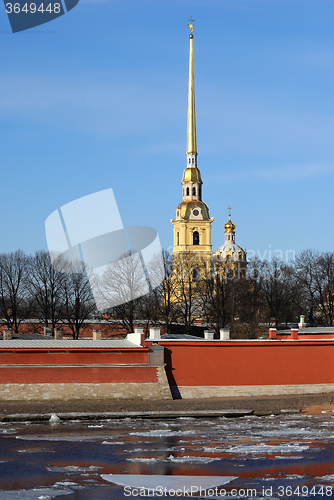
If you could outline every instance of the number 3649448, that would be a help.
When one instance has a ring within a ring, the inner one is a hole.
[[[60,3],[53,3],[55,4],[49,3],[44,9],[44,4],[42,3],[37,7],[35,3],[25,3],[21,9],[20,3],[6,3],[6,11],[8,14],[15,13],[20,13],[20,12],[33,14],[37,12],[42,13],[46,12],[51,14],[53,12],[56,14],[60,13],[61,8]]]

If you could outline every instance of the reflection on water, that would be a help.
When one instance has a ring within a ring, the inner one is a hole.
[[[55,423],[0,423],[0,500],[44,500],[51,499],[86,500],[125,499],[123,488],[107,481],[101,476],[108,474],[176,475],[195,476],[232,476],[237,477],[224,487],[229,493],[233,488],[242,491],[233,498],[321,498],[332,498],[331,487],[334,481],[334,413],[319,416],[299,415],[288,415],[268,417],[246,417],[235,419],[216,418],[212,419],[181,418],[173,420],[126,419],[101,421],[94,423],[86,421],[70,421]],[[256,496],[247,496],[241,489],[256,488]]]

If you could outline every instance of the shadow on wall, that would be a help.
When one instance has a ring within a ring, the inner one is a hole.
[[[172,361],[171,350],[169,349],[165,346],[164,353],[164,358],[166,366],[166,368],[165,366],[168,381],[170,386],[171,393],[174,400],[178,399],[182,399],[182,397],[174,377],[173,372],[174,368],[172,366]]]

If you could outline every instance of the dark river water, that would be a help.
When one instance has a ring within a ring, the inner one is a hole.
[[[97,500],[133,498],[160,498],[168,495],[180,498],[189,498],[191,490],[175,488],[184,482],[184,488],[196,483],[196,477],[211,476],[206,490],[201,491],[209,498],[231,497],[236,498],[302,498],[323,499],[334,498],[334,413],[325,413],[319,416],[311,416],[299,414],[266,417],[218,418],[211,419],[183,418],[168,420],[142,419],[128,419],[92,421],[70,421],[54,423],[0,423],[0,500],[75,500]],[[135,483],[137,475],[143,475],[143,482],[163,486],[165,477],[169,489],[152,491],[140,489]],[[118,476],[109,475],[126,475],[125,480],[120,481]],[[121,483],[128,485],[125,490]]]

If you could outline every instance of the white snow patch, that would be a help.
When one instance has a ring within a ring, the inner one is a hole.
[[[50,418],[49,421],[50,422],[59,422],[61,419],[56,415],[58,414],[52,413]]]

